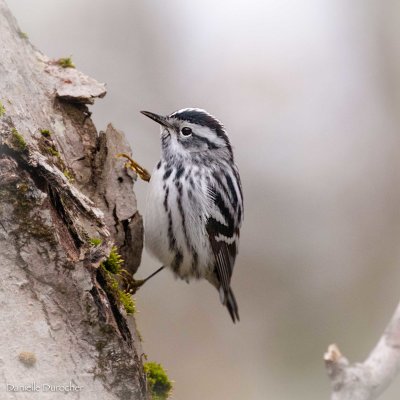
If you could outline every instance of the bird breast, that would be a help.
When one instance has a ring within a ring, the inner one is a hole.
[[[207,278],[212,270],[214,259],[205,227],[207,216],[207,187],[204,172],[194,165],[189,165],[185,167],[173,166],[160,162],[154,170],[151,178],[146,207],[144,226],[145,234],[145,244],[148,251],[164,265],[172,268],[176,276],[186,280],[193,278]]]

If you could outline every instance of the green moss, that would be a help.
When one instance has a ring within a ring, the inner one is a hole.
[[[28,39],[28,35],[27,33],[22,31],[18,31],[18,34],[20,38],[24,39]]]
[[[102,239],[98,238],[90,238],[89,240],[89,244],[94,247],[100,246],[102,243],[103,242]]]
[[[107,284],[107,288],[111,293],[117,302],[118,303],[123,306],[127,314],[133,314],[136,310],[136,306],[134,301],[131,295],[127,292],[120,288],[120,286],[115,274],[112,273],[105,268],[104,263],[102,263],[101,266],[105,272],[105,277]]]
[[[59,152],[56,150],[54,146],[49,146],[46,148],[46,152],[51,155],[55,157],[59,158],[60,156]]]
[[[48,129],[41,129],[40,131],[41,135],[38,141],[39,148],[42,154],[53,157],[48,160],[61,171],[71,184],[75,181],[75,176],[72,170],[67,167],[61,156],[61,155],[57,149],[56,144],[53,139],[52,134]]]
[[[104,268],[108,271],[114,274],[119,274],[121,271],[124,261],[121,256],[118,252],[117,246],[113,246],[110,253],[108,257],[103,263]]]
[[[6,111],[2,103],[0,101],[0,117],[4,116],[4,115]]]
[[[123,260],[116,246],[113,246],[109,255],[107,259],[101,263],[101,267],[104,271],[108,289],[111,293],[118,303],[124,307],[127,314],[133,314],[136,310],[136,306],[131,294],[120,288],[119,282],[117,278],[121,274],[122,270]]]
[[[136,310],[136,305],[130,293],[127,293],[127,292],[123,290],[119,290],[119,300],[124,307],[127,314],[134,314]]]
[[[51,136],[51,132],[47,129],[41,129],[40,132],[43,136],[49,138]]]
[[[60,154],[53,139],[50,131],[45,129],[40,130],[41,135],[38,141],[39,149],[43,155],[49,155],[54,158],[49,160],[52,164],[56,166],[58,169],[64,173],[68,180],[72,181],[74,180],[74,176],[71,171],[67,167],[62,159]]]
[[[64,176],[67,178],[70,183],[73,183],[75,180],[73,173],[68,169],[65,169],[63,172]]]
[[[144,364],[144,370],[146,374],[147,378],[148,385],[152,395],[152,400],[166,400],[169,396],[172,390],[173,386],[164,369],[160,364],[153,362],[148,362]]]
[[[13,128],[11,134],[12,132],[12,140],[15,147],[20,151],[25,151],[27,147],[26,143],[22,135],[18,132],[16,128]]]
[[[73,64],[71,56],[70,57],[62,58],[58,59],[57,61],[58,65],[59,65],[63,68],[75,68],[75,65]]]

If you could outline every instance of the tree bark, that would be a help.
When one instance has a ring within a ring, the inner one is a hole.
[[[0,0],[0,291],[1,316],[0,321],[0,399],[33,399],[32,391],[39,392],[38,399],[57,398],[70,388],[69,399],[149,399],[143,370],[141,345],[133,316],[128,315],[109,289],[101,265],[115,243],[125,262],[124,268],[133,274],[139,266],[143,241],[142,219],[137,211],[135,198],[132,188],[136,175],[125,171],[123,160],[115,158],[115,154],[130,151],[124,135],[109,125],[106,132],[97,133],[86,105],[105,95],[106,87],[73,68],[64,68],[35,49],[20,31],[4,0]],[[102,244],[92,246],[93,238],[100,239]]]

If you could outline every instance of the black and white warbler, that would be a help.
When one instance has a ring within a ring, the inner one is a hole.
[[[151,177],[144,222],[146,248],[166,267],[170,268],[176,276],[187,281],[193,278],[205,278],[218,289],[222,304],[226,306],[233,321],[239,321],[238,305],[230,285],[236,256],[238,252],[239,233],[243,217],[243,197],[238,169],[234,162],[233,154],[229,139],[221,122],[203,110],[194,108],[187,108],[175,112],[166,117],[145,111],[141,112],[161,125],[161,159],[156,166]]]

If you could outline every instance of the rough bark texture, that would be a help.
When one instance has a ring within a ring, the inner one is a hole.
[[[336,345],[330,345],[324,356],[325,364],[332,386],[332,400],[373,400],[378,398],[393,381],[400,371],[400,304],[399,304],[391,320],[377,344],[368,357],[363,363],[358,363],[350,364],[346,357],[343,356]]]
[[[36,50],[21,33],[4,0],[0,0],[0,256],[0,399],[53,399],[61,397],[65,385],[82,388],[68,393],[69,399],[148,399],[142,363],[142,352],[133,317],[127,315],[109,290],[100,265],[115,242],[127,263],[124,267],[132,273],[139,267],[142,248],[142,220],[137,211],[132,185],[136,177],[125,170],[123,160],[114,158],[117,152],[129,152],[129,147],[122,134],[110,126],[98,135],[92,122],[86,105],[105,95],[105,86],[72,68],[63,68]],[[28,386],[37,385],[39,395],[11,390],[11,386]],[[90,245],[90,238],[102,238],[102,244],[96,247]],[[57,392],[46,390],[42,385],[59,385]]]

